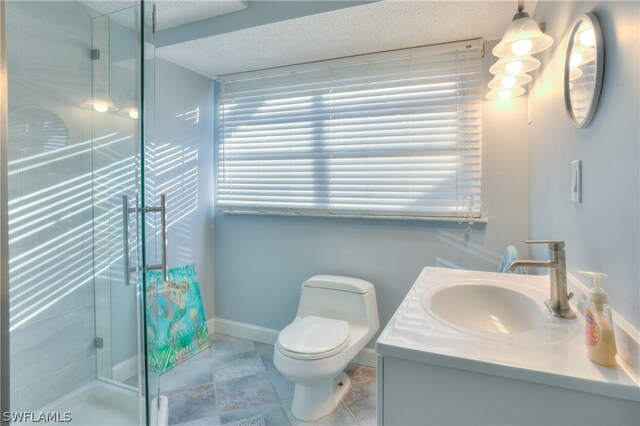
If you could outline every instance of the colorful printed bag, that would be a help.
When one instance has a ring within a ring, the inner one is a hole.
[[[147,271],[146,305],[148,354],[148,366],[151,371],[162,373],[172,368],[209,346],[208,332],[201,295],[194,264],[168,269],[169,282],[162,282],[160,271]]]

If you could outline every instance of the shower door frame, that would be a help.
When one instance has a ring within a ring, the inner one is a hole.
[[[4,1],[0,0],[0,424],[4,426],[8,424],[5,420],[4,412],[10,410],[9,343],[9,291],[8,268],[9,264],[8,249],[8,186],[7,182],[8,176],[7,168],[8,164],[8,88],[6,58],[6,40],[5,7]]]
[[[166,229],[162,230],[164,243],[162,264],[157,265],[148,263],[147,254],[147,214],[160,213],[163,227],[165,225],[166,205],[163,198],[160,207],[147,205],[146,176],[145,171],[147,164],[147,159],[145,153],[146,144],[155,137],[155,55],[156,9],[155,0],[139,0],[139,58],[140,64],[137,76],[140,80],[138,97],[139,118],[138,122],[139,128],[139,185],[140,233],[141,276],[140,283],[142,294],[138,301],[142,305],[141,309],[142,319],[141,341],[143,355],[141,369],[144,382],[143,389],[144,412],[147,426],[152,426],[152,419],[157,425],[161,415],[161,399],[159,381],[159,374],[149,370],[148,345],[148,327],[147,320],[155,321],[157,313],[152,312],[148,316],[147,293],[147,271],[154,269],[160,269],[164,278],[166,274]],[[147,69],[146,62],[151,57],[151,66]],[[149,47],[147,52],[147,42]]]

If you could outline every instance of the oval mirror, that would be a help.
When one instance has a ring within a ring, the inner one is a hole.
[[[598,104],[603,78],[604,56],[604,46],[600,27],[596,16],[588,12],[577,19],[569,35],[565,60],[564,75],[564,86],[565,104],[569,115],[575,125],[580,128],[588,125],[592,119]]]

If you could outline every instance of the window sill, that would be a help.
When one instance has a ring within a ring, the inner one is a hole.
[[[442,216],[422,216],[400,215],[357,214],[337,213],[303,212],[267,211],[239,210],[233,210],[221,209],[221,212],[226,215],[241,215],[264,216],[283,216],[306,217],[321,217],[325,218],[329,217],[359,219],[400,220],[417,221],[446,222],[454,222],[467,223],[469,219],[465,218]],[[473,218],[473,223],[488,223],[488,217],[481,215]]]

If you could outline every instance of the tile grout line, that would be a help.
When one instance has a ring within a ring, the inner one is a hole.
[[[343,400],[339,403],[345,408],[347,412],[351,417],[354,423],[357,424],[357,420],[356,420],[355,416],[344,402],[344,400]]]
[[[290,425],[294,426],[294,423],[290,421],[289,415],[287,409],[284,404],[284,400],[279,400],[280,405],[286,418]]]
[[[218,390],[217,383],[215,380],[215,375],[214,371],[215,369],[213,357],[213,347],[212,349],[210,345],[211,369],[211,375],[213,387],[215,403],[215,414],[218,418],[219,419],[219,423],[222,424],[221,414],[220,412],[219,405]]]
[[[262,374],[268,381],[276,397],[276,402],[278,402],[283,412],[284,416],[288,421],[288,417],[287,412],[285,408],[282,403],[282,400],[278,396],[278,394],[270,377],[267,376],[267,371],[268,373],[267,367],[262,356],[256,345],[256,349],[255,351],[261,363],[264,368],[264,372],[260,374]],[[266,423],[266,418],[263,417]]]

